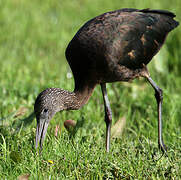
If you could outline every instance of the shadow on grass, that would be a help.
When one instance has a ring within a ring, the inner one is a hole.
[[[33,111],[32,114],[31,112],[29,116],[22,119],[18,121],[14,121],[12,125],[12,127],[16,129],[17,132],[21,127],[26,127],[30,125],[31,125],[31,124],[33,121],[35,117],[35,115]]]
[[[75,126],[76,127],[69,128],[68,133],[69,133],[69,137],[70,139],[74,139],[76,135],[76,133],[77,133],[79,129],[83,127],[85,123],[85,120],[83,116],[82,116],[80,120],[78,121],[77,122]]]
[[[16,114],[16,112],[14,112],[10,114],[6,117],[0,119],[0,133],[4,135],[3,131],[4,132],[6,132],[6,131],[11,134],[14,133],[16,133],[20,131],[20,129],[25,128],[32,124],[33,120],[34,120],[35,116],[34,112],[31,113],[26,117],[22,119],[17,119]]]

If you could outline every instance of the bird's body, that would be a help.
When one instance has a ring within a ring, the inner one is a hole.
[[[76,34],[69,44],[66,50],[66,57],[73,72],[75,80],[80,85],[80,79],[86,82],[89,80],[96,84],[119,81],[127,81],[139,76],[139,72],[143,68],[143,64],[147,65],[154,55],[158,52],[164,41],[169,31],[171,31],[177,24],[173,19],[174,15],[171,13],[166,11],[126,9],[110,12],[109,12],[96,17],[84,24]]]
[[[158,111],[161,112],[161,106],[162,98],[161,89],[157,87],[150,77],[148,72],[146,66],[151,60],[154,55],[158,52],[163,44],[168,33],[173,29],[179,25],[174,19],[175,15],[169,11],[159,10],[152,10],[146,9],[142,10],[132,9],[123,9],[106,13],[105,13],[92,19],[83,25],[70,42],[66,50],[66,57],[74,76],[75,84],[75,88],[73,92],[71,92],[57,88],[50,88],[40,93],[35,103],[35,112],[38,124],[37,129],[36,144],[38,145],[39,139],[41,142],[41,147],[45,134],[44,130],[45,124],[40,124],[41,119],[46,119],[47,124],[55,113],[62,110],[78,109],[84,105],[88,100],[94,88],[97,84],[101,84],[105,107],[105,119],[107,126],[107,151],[109,151],[110,128],[112,119],[110,106],[107,96],[105,84],[107,83],[119,81],[128,81],[141,76],[146,77],[155,90],[159,109]],[[159,143],[163,146],[162,138],[159,134]],[[161,122],[161,113],[159,116],[159,122]]]

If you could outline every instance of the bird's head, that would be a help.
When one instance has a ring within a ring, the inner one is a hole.
[[[37,149],[39,142],[42,150],[43,141],[44,141],[48,126],[51,119],[52,119],[56,112],[66,109],[65,104],[65,99],[64,101],[66,91],[56,88],[48,88],[40,93],[35,101],[34,110],[36,117],[37,121],[36,138],[36,147]]]

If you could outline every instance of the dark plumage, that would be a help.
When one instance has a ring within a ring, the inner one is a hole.
[[[92,19],[83,25],[70,42],[66,50],[66,57],[74,76],[75,84],[75,88],[73,92],[71,92],[57,88],[50,88],[40,93],[36,100],[34,108],[37,120],[36,147],[40,141],[42,147],[43,142],[49,122],[55,113],[62,110],[79,109],[87,102],[97,84],[101,84],[105,108],[106,136],[106,150],[109,151],[110,143],[110,136],[112,117],[106,90],[106,83],[120,81],[128,81],[141,76],[146,78],[153,87],[155,91],[155,95],[158,105],[158,140],[160,148],[165,152],[165,147],[162,138],[162,124],[161,117],[162,91],[154,82],[151,78],[146,67],[154,55],[159,51],[165,40],[168,33],[180,24],[172,18],[176,16],[171,12],[163,10],[153,10],[145,9],[141,10],[133,9],[122,9],[102,14]]]

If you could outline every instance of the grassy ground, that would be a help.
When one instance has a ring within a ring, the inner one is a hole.
[[[10,0],[0,0],[0,123],[0,179],[15,179],[20,176],[25,175],[31,179],[181,179],[181,136],[180,132],[181,122],[181,70],[181,53],[180,49],[181,43],[181,31],[179,27],[171,33],[161,51],[148,66],[153,79],[157,82],[164,92],[163,115],[163,126],[164,139],[168,149],[168,157],[163,156],[157,147],[157,115],[153,89],[143,79],[135,80],[131,83],[117,83],[108,85],[108,92],[113,113],[113,125],[120,119],[127,119],[122,135],[112,140],[110,153],[105,153],[105,135],[104,110],[100,87],[96,88],[88,104],[79,111],[63,112],[56,114],[49,127],[43,151],[41,156],[37,155],[34,146],[36,122],[32,114],[34,101],[39,92],[48,87],[60,87],[69,90],[73,90],[73,79],[66,76],[69,71],[64,54],[65,48],[75,33],[84,22],[93,17],[104,12],[126,7],[143,8],[167,9],[176,13],[177,19],[181,22],[180,0],[170,1],[166,0],[161,2],[152,0],[145,1],[141,0],[113,0],[76,0],[68,1],[46,0],[42,1]],[[63,126],[63,122],[68,119],[72,119],[82,123],[74,137],[71,137]],[[61,130],[55,137],[56,126]]]

